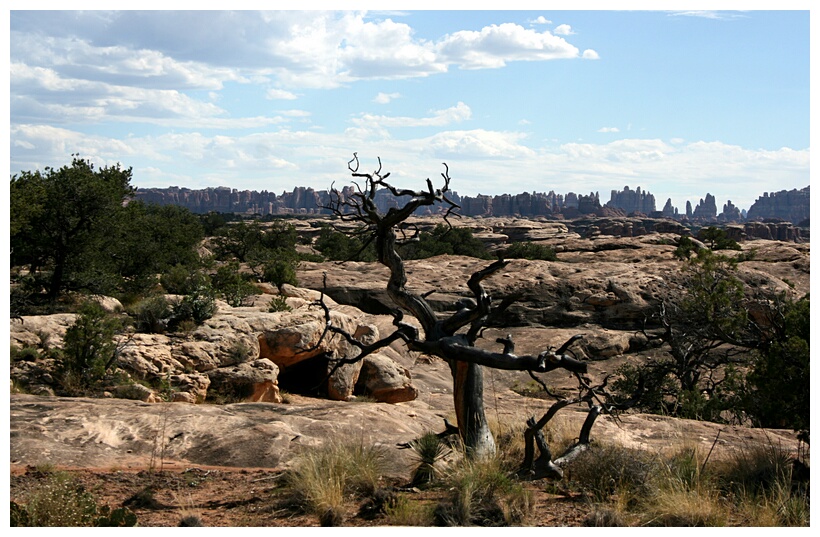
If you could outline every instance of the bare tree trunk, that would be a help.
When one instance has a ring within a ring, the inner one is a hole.
[[[451,366],[454,382],[454,402],[459,432],[468,454],[476,458],[485,458],[495,454],[496,448],[493,436],[488,425],[484,410],[483,393],[483,366],[474,363],[456,362]]]

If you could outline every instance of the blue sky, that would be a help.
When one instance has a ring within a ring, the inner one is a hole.
[[[366,169],[375,169],[377,156],[399,187],[418,188],[449,166],[453,189],[464,195],[530,192],[598,192],[605,203],[612,189],[640,187],[653,193],[659,210],[668,198],[682,211],[709,193],[716,195],[719,211],[727,200],[746,210],[763,192],[799,188],[809,185],[810,35],[808,2],[772,4],[791,11],[613,11],[589,10],[377,11],[197,12],[15,11],[29,5],[14,1],[10,12],[10,174],[68,164],[74,152],[101,165],[119,162],[134,169],[132,184],[138,187],[228,187],[278,192],[306,185],[320,190],[349,182],[346,164],[355,150]],[[155,8],[150,2],[125,7]]]

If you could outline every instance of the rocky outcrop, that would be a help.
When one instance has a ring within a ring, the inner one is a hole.
[[[623,210],[627,214],[635,213],[648,214],[656,211],[655,197],[647,191],[642,191],[639,186],[634,192],[626,185],[622,191],[612,190],[610,201],[605,205]],[[671,208],[671,200],[667,203]]]
[[[747,220],[757,220],[776,219],[788,221],[795,225],[799,224],[810,217],[810,187],[808,186],[802,189],[784,190],[776,192],[765,193],[754,202],[747,214]]]
[[[715,197],[707,192],[705,199],[701,199],[693,211],[691,218],[697,221],[706,221],[706,222],[715,220],[717,216],[717,209]]]
[[[362,362],[341,366],[330,373],[335,360],[355,357],[359,350],[340,336],[326,333],[323,312],[309,305],[321,295],[316,291],[283,286],[283,290],[293,296],[287,299],[294,311],[270,313],[265,306],[233,308],[218,300],[218,312],[189,334],[134,334],[119,337],[121,349],[116,365],[132,380],[127,383],[120,379],[106,390],[112,396],[152,402],[168,399],[199,404],[207,399],[259,402],[281,402],[280,382],[283,378],[294,390],[323,395],[335,400],[346,400],[356,396]],[[61,347],[65,331],[76,320],[74,313],[22,318],[11,322],[11,343],[18,347]],[[35,362],[22,359],[12,365],[12,377],[40,393],[54,394],[56,363],[52,358]],[[378,328],[358,309],[339,305],[326,298],[334,325],[343,329],[365,344],[375,342],[379,336]],[[378,399],[386,401],[405,401],[415,392],[407,377],[406,381],[380,385]],[[386,369],[381,378],[396,376],[387,361],[381,360],[367,370]]]
[[[768,240],[792,242],[803,242],[802,229],[788,222],[761,222],[753,221],[742,224],[730,225],[724,226],[728,237],[736,241],[753,240],[757,239]]]

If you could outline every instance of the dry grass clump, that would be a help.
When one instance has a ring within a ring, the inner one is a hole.
[[[533,502],[531,495],[506,468],[502,460],[498,457],[474,460],[465,457],[454,467],[446,478],[445,485],[451,491],[450,498],[438,505],[434,516],[437,525],[446,526],[509,526],[524,525],[532,512]]]
[[[382,448],[375,446],[366,446],[360,443],[348,443],[337,441],[330,441],[321,446],[309,449],[300,455],[288,475],[287,482],[297,504],[307,511],[318,515],[323,526],[338,526],[342,522],[346,502],[349,497],[371,495],[376,491],[386,466],[385,454]]]
[[[590,526],[620,526],[627,525],[681,527],[741,525],[746,526],[809,526],[809,504],[808,489],[792,478],[793,458],[778,446],[759,446],[744,450],[728,461],[712,461],[699,449],[685,445],[667,456],[660,456],[616,446],[595,444],[571,464],[566,475],[570,485],[586,493],[594,508],[583,524]]]
[[[647,452],[628,448],[615,444],[595,443],[577,457],[567,469],[565,477],[572,487],[578,489],[587,496],[589,500],[595,503],[617,503],[622,510],[632,508],[638,499],[648,494],[653,479],[661,467],[660,459]]]
[[[432,526],[434,521],[434,505],[411,500],[407,495],[398,495],[394,503],[385,507],[384,514],[383,524],[390,526]]]
[[[803,464],[794,459],[789,452],[780,445],[770,444],[747,447],[741,450],[728,461],[719,465],[720,483],[721,489],[733,502],[743,525],[756,526],[809,526],[810,517],[808,481],[795,474],[795,467]]]

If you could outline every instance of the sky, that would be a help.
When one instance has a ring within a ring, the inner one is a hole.
[[[301,185],[319,190],[351,184],[348,162],[356,151],[365,172],[382,168],[399,188],[424,189],[427,177],[438,183],[447,163],[452,189],[463,195],[539,192],[598,194],[604,204],[613,190],[640,188],[653,194],[659,211],[669,197],[681,212],[710,193],[716,197],[719,213],[727,200],[746,210],[762,193],[808,187],[810,152],[810,3],[787,1],[770,5],[787,11],[602,10],[496,9],[474,10],[405,10],[383,1],[379,10],[328,11],[303,1],[307,11],[173,11],[152,9],[175,6],[175,2],[107,3],[146,11],[100,11],[94,6],[83,11],[18,10],[38,3],[12,1],[10,11],[9,175],[67,165],[76,153],[100,166],[117,164],[133,168],[132,185],[141,188],[177,186],[195,189],[220,186],[280,193]],[[511,1],[504,6],[533,7]]]

